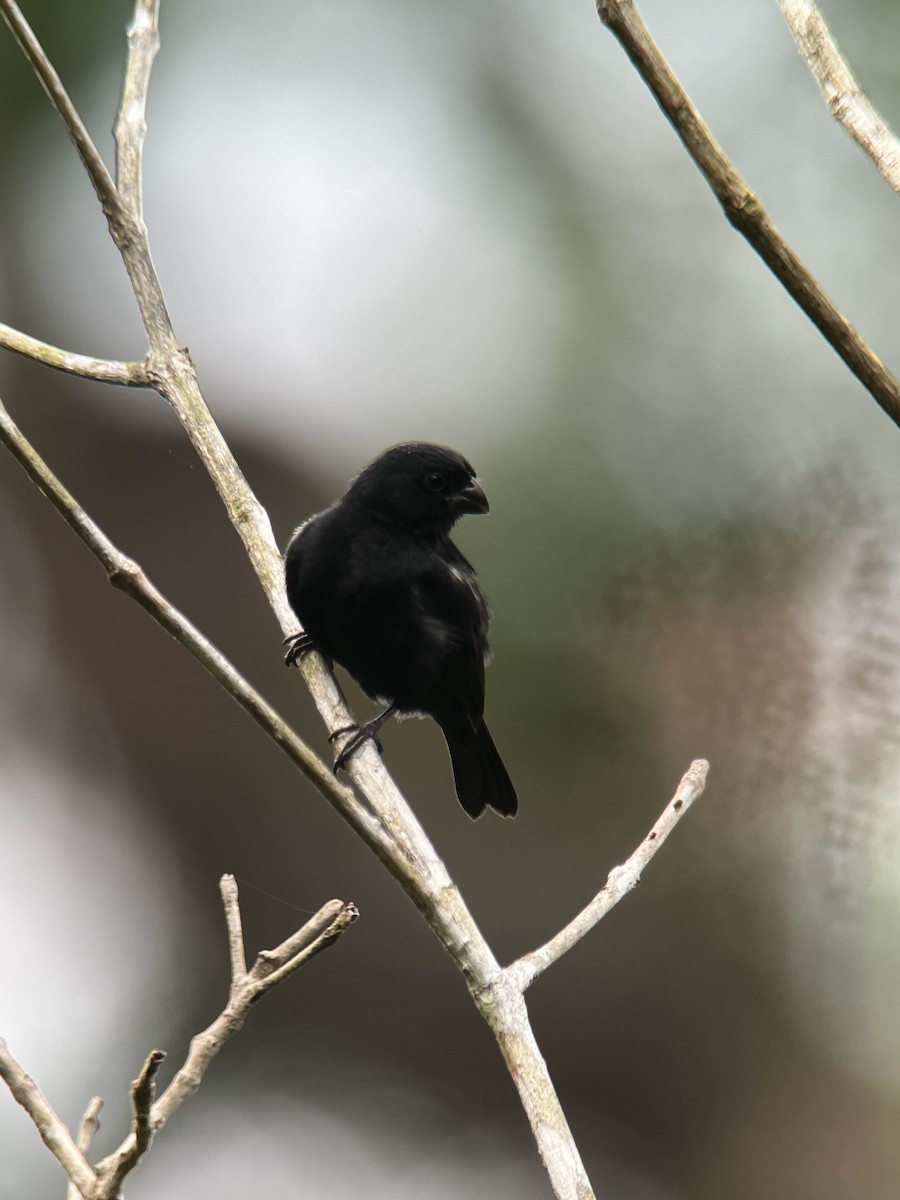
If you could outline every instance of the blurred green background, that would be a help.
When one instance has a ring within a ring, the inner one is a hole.
[[[709,790],[629,899],[530,993],[535,1027],[599,1194],[617,1200],[893,1200],[900,1192],[898,954],[900,436],[729,225],[590,3],[273,0],[263,5],[164,4],[145,160],[145,217],[179,338],[190,345],[206,396],[282,540],[388,443],[417,437],[456,445],[479,469],[493,512],[458,531],[495,607],[487,717],[521,795],[519,820],[469,823],[455,803],[441,735],[425,722],[387,729],[385,755],[502,959],[527,951],[565,922],[641,839],[694,756],[711,758]],[[241,881],[248,946],[274,945],[331,895],[357,901],[363,917],[339,946],[266,1000],[131,1181],[130,1197],[545,1197],[548,1187],[499,1055],[444,954],[398,889],[244,715],[137,607],[117,593],[9,457],[0,457],[0,1033],[72,1124],[94,1092],[107,1098],[98,1150],[112,1147],[127,1130],[127,1084],[152,1045],[171,1051],[162,1079],[225,1000],[227,959],[216,881],[228,869]],[[900,201],[829,117],[772,2],[646,0],[644,18],[720,141],[835,300],[895,370]],[[281,665],[280,636],[217,499],[172,416],[154,395],[97,387],[3,356],[0,396],[90,513],[324,754],[327,745],[307,695]],[[134,304],[93,195],[63,130],[6,31],[0,30],[0,319],[82,353],[139,358],[145,348]],[[43,2],[25,8],[108,160],[130,4]],[[837,0],[823,9],[860,79],[888,120],[900,125],[896,4]],[[0,1096],[0,1198],[62,1194],[62,1175],[10,1098]]]

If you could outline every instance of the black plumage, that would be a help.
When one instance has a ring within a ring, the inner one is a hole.
[[[407,443],[390,448],[362,471],[341,499],[300,526],[289,543],[285,558],[287,597],[305,632],[288,650],[288,661],[311,643],[327,658],[345,667],[368,695],[390,705],[385,713],[357,731],[337,758],[336,768],[342,765],[364,737],[375,737],[382,722],[394,713],[431,716],[442,729],[450,754],[457,794],[463,809],[475,819],[489,806],[502,815],[516,815],[517,795],[484,721],[485,663],[488,658],[489,609],[472,567],[449,538],[453,525],[464,513],[487,513],[489,504],[470,464],[455,451],[426,443]]]

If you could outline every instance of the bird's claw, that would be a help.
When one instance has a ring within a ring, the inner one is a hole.
[[[383,746],[377,734],[381,721],[374,721],[366,724],[346,726],[332,732],[329,736],[328,741],[333,743],[341,735],[350,733],[354,734],[336,757],[333,768],[335,774],[346,766],[350,759],[363,743],[368,740],[373,741],[379,754],[383,754]]]
[[[284,655],[284,661],[287,668],[296,665],[303,653],[314,647],[310,635],[302,631],[284,638],[283,643],[286,648]]]

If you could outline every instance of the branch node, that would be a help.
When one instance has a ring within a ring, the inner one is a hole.
[[[133,560],[118,552],[115,559],[107,569],[108,580],[113,587],[131,593],[136,592],[145,578],[142,568]]]

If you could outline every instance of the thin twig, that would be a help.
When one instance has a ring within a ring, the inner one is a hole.
[[[694,802],[704,790],[709,764],[701,759],[693,762],[681,781],[674,796],[648,834],[625,863],[612,869],[603,887],[590,903],[566,926],[544,945],[522,957],[507,968],[523,991],[543,972],[577,944],[614,906],[638,884],[644,869]]]
[[[150,1121],[150,1112],[155,1096],[155,1079],[160,1066],[166,1057],[166,1052],[155,1048],[147,1057],[137,1078],[132,1082],[131,1093],[133,1109],[133,1129],[139,1155],[149,1146],[151,1136]]]
[[[80,1122],[76,1143],[81,1152],[86,1156],[90,1148],[92,1141],[100,1126],[100,1112],[103,1106],[103,1101],[101,1097],[95,1095],[91,1100]]]
[[[232,874],[224,874],[220,881],[220,893],[224,907],[229,946],[232,985],[245,976],[247,969],[237,882]]]
[[[108,220],[122,216],[124,207],[107,168],[58,75],[31,28],[14,0],[0,0],[0,11],[19,45],[31,64],[52,104],[62,119],[76,147]]]
[[[57,1159],[71,1181],[86,1200],[91,1200],[94,1194],[97,1177],[73,1139],[67,1127],[43,1095],[37,1085],[11,1054],[4,1040],[0,1038],[0,1076],[5,1082],[16,1101],[25,1109],[44,1143]]]
[[[895,191],[900,192],[900,142],[860,87],[833,38],[814,0],[778,0],[779,6],[800,53],[823,95],[829,111],[872,160],[881,174]]]
[[[131,1093],[133,1111],[132,1130],[127,1140],[127,1148],[107,1158],[97,1168],[99,1187],[104,1197],[116,1198],[120,1196],[124,1180],[136,1167],[152,1143],[154,1132],[151,1122],[155,1077],[166,1055],[162,1050],[154,1049],[147,1057],[137,1078],[132,1082]]]
[[[714,138],[651,37],[632,0],[599,0],[598,9],[601,20],[609,27],[644,80],[723,207],[727,220],[743,235],[853,373],[868,390],[895,424],[900,425],[900,384],[869,347],[858,331],[849,323],[771,221],[761,203]]]
[[[131,1101],[134,1112],[134,1134],[138,1141],[138,1146],[149,1146],[150,1134],[150,1110],[154,1099],[156,1075],[166,1058],[166,1050],[151,1050],[145,1060],[137,1079],[132,1080],[131,1089]]]
[[[101,1097],[95,1096],[91,1100],[81,1120],[76,1139],[76,1145],[83,1156],[87,1158],[91,1143],[100,1125],[99,1116],[103,1103]],[[82,1194],[71,1179],[67,1189],[67,1200],[84,1200]]]
[[[115,129],[116,152],[116,183],[123,200],[138,219],[143,220],[142,177],[142,151],[147,130],[146,107],[150,76],[154,60],[159,48],[159,0],[137,0],[132,21],[128,30],[129,49],[121,103]]]
[[[102,382],[131,387],[151,387],[150,375],[144,362],[124,362],[94,358],[74,353],[41,341],[0,322],[0,346],[32,360],[66,373]]]

